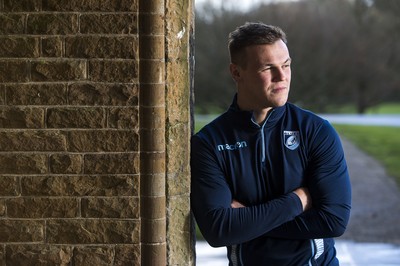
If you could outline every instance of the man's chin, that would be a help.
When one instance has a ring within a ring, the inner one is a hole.
[[[281,107],[285,105],[287,103],[287,99],[283,100],[277,101],[274,103],[273,104],[273,108]]]

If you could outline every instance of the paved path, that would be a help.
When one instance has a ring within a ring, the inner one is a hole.
[[[358,125],[381,126],[400,127],[400,114],[367,114],[363,115],[359,114],[321,114],[320,116],[328,120],[332,123]]]
[[[350,223],[346,232],[342,238],[349,239],[360,242],[375,242],[392,243],[400,245],[400,192],[399,187],[392,178],[387,176],[383,167],[375,160],[358,149],[351,143],[342,138],[343,145],[351,179],[353,196],[352,201],[352,207]]]
[[[362,152],[347,140],[342,139],[343,144],[351,178],[352,188],[353,193],[351,219],[346,233],[337,240],[337,252],[342,266],[379,266],[400,265],[400,192],[399,187],[391,178],[387,176],[382,166],[374,159]],[[197,266],[217,266],[227,265],[225,248],[214,249],[204,242],[199,242],[196,249],[197,253]]]

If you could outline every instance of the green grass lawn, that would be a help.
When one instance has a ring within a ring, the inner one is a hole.
[[[400,104],[398,103],[387,103],[374,107],[372,107],[367,110],[367,114],[400,114]]]
[[[400,128],[396,127],[366,126],[340,125],[334,125],[338,133],[353,143],[359,148],[367,153],[382,163],[386,170],[388,175],[394,177],[400,186],[400,141],[399,134]]]
[[[400,103],[392,102],[394,103],[383,103],[379,105],[371,107],[366,110],[366,114],[400,114]],[[339,106],[335,105],[327,105],[325,113],[340,114],[353,114],[357,113],[357,111],[356,106],[352,105],[343,105]]]
[[[207,124],[207,122],[195,122],[195,127],[194,132],[197,133],[201,128]]]

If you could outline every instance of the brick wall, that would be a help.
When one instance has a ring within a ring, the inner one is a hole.
[[[164,51],[165,80],[159,84],[152,84],[151,80],[141,84],[140,65],[141,34],[139,30],[141,11],[138,0],[0,0],[0,265],[140,265],[143,260],[142,247],[143,231],[143,212],[148,206],[143,206],[140,183],[143,166],[149,154],[142,154],[143,130],[150,122],[141,126],[141,122],[162,120],[164,144],[163,173],[155,173],[164,178],[165,203],[164,230],[156,232],[149,229],[159,221],[153,221],[145,228],[158,246],[156,233],[163,235],[168,265],[189,265],[193,263],[189,208],[188,140],[190,133],[190,121],[189,108],[191,55],[189,41],[193,33],[192,0],[183,1],[173,0],[140,1],[162,6],[164,23]],[[142,112],[158,106],[145,106],[143,95],[157,95],[161,91],[165,96],[161,112]],[[139,114],[149,115],[149,120],[142,118]],[[151,138],[155,144],[158,138]]]

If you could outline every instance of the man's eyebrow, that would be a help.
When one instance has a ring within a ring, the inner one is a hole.
[[[289,57],[283,64],[288,63],[292,61],[293,60]]]
[[[290,57],[286,59],[282,64],[284,64],[288,63],[292,61],[292,60]],[[263,66],[273,66],[278,65],[280,64],[267,63]]]

